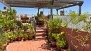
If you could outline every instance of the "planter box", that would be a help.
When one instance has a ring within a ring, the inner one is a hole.
[[[82,46],[75,38],[71,38],[77,36],[78,34],[81,35],[83,37],[87,36],[87,34],[90,34],[91,33],[85,32],[85,31],[78,31],[78,32],[76,32],[77,30],[76,29],[72,29],[72,28],[64,28],[63,26],[60,31],[65,32],[66,39],[68,43],[68,45],[71,48],[72,51],[76,51],[77,50],[77,51],[83,51],[84,50],[84,51],[91,51],[90,49],[91,49],[91,36],[89,37],[89,40],[86,42],[85,46]],[[77,45],[78,46],[78,48],[75,48],[75,46],[74,45]],[[70,35],[72,35],[70,36]],[[71,36],[73,36],[71,37]],[[80,38],[79,38],[80,39]]]

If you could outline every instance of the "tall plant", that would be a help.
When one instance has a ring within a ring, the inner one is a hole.
[[[62,20],[59,18],[53,18],[55,19],[51,19],[47,22],[48,24],[48,26],[51,32],[56,32],[54,31],[58,29],[61,28],[61,24]]]

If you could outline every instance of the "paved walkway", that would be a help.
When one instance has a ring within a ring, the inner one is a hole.
[[[45,37],[47,36],[43,37],[45,36],[42,37],[43,34],[42,33],[39,37],[39,34],[38,32],[38,37],[36,38],[39,38],[39,39],[33,40],[22,41],[18,41],[11,43],[6,47],[6,51],[55,51],[55,48],[52,48],[50,44],[48,42],[47,44],[47,39]],[[41,36],[41,38],[42,38],[44,39],[40,39]]]

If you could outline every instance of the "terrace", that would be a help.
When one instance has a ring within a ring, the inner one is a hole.
[[[3,12],[0,12],[0,28],[1,26],[0,31],[0,50],[3,51],[90,51],[91,44],[90,39],[91,41],[91,27],[90,23],[86,21],[87,14],[81,14],[81,7],[83,3],[83,0],[0,0],[0,2],[1,2],[10,8],[8,11],[6,8],[3,8],[7,10]],[[28,16],[26,15],[23,16],[23,15],[20,16],[21,20],[16,20],[16,10],[12,9],[12,7],[16,7],[33,8],[37,8],[38,10],[38,15],[36,16],[31,17],[33,18],[28,18]],[[58,10],[70,7],[74,6],[79,6],[79,13],[77,13],[73,11],[72,11],[68,14],[70,15],[65,17],[64,15],[64,11],[61,11],[61,17],[60,15],[54,16],[53,13],[53,9],[56,9],[58,15]],[[45,17],[41,11],[39,14],[39,10],[42,8],[46,9],[50,9],[50,16]],[[82,27],[84,24],[84,28]],[[61,19],[57,18],[60,17]]]

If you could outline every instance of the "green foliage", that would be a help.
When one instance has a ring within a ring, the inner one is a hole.
[[[52,33],[52,36],[55,37],[57,45],[58,45],[62,48],[67,48],[67,41],[66,43],[64,32],[62,32],[58,34]]]
[[[66,21],[62,22],[62,27],[66,27],[67,29],[68,25],[68,23],[69,22]]]
[[[70,11],[69,16],[71,16],[71,21],[73,24],[77,24],[78,23],[78,19],[77,16],[78,18],[78,13],[77,13],[74,11]]]
[[[49,35],[48,33],[48,35],[51,40],[52,41],[56,41],[57,45],[58,45],[62,48],[67,48],[67,41],[66,43],[64,32],[58,33],[51,33],[51,31]]]
[[[37,15],[39,16],[39,18],[38,16],[39,20],[44,21],[44,17],[46,17],[42,14]]]
[[[55,38],[55,36],[54,38],[51,32],[48,34],[48,38],[49,37],[51,41],[56,41]],[[55,33],[54,35],[56,35]]]
[[[61,26],[61,22],[63,21],[59,18],[56,18],[49,20],[47,23],[50,30],[50,31],[54,32],[55,30],[60,28]]]
[[[23,28],[29,28],[29,24],[23,24]]]
[[[28,34],[23,34],[23,37],[26,38],[28,37]]]
[[[15,21],[17,26],[19,27],[17,28],[23,28],[23,25],[21,21],[16,21],[18,20]]]
[[[78,15],[78,13],[76,13],[76,12],[71,10],[69,13],[69,16],[71,16],[71,19],[75,19]]]
[[[15,28],[16,25],[15,20],[10,20],[9,24],[8,22],[8,27],[11,28]]]
[[[3,51],[4,47],[3,45],[6,43],[8,38],[4,36],[6,35],[4,33],[0,33],[0,51]]]
[[[11,38],[11,40],[13,36],[13,32],[5,32],[5,36],[8,38]]]
[[[5,37],[9,39],[13,39],[12,40],[16,38],[17,37],[16,33],[15,35],[13,31],[9,31],[11,32],[5,32]]]
[[[23,36],[22,31],[22,29],[20,27],[19,29],[16,34],[17,34],[17,37],[22,37]]]
[[[64,40],[60,40],[56,42],[58,46],[59,45],[61,48],[67,48],[67,42]]]
[[[86,21],[87,18],[89,14],[90,13],[86,12],[82,14],[81,14],[78,20],[80,21],[78,22],[82,21]]]
[[[83,25],[82,28],[86,31],[91,32],[91,24],[90,24],[86,22],[86,25]]]
[[[0,12],[0,26],[3,26],[4,27],[4,26],[13,27],[14,26],[14,24],[11,24],[15,22],[10,21],[13,20],[14,18],[16,11],[15,9],[11,9],[11,10],[10,9],[7,9],[6,13],[5,14],[6,17],[5,18],[2,16],[2,13]],[[11,23],[12,22],[12,23]],[[9,26],[10,25],[10,26]],[[13,26],[12,26],[13,25]]]
[[[8,16],[10,20],[14,19],[14,17],[16,14],[16,10],[13,8],[9,9],[8,8],[7,18]]]

